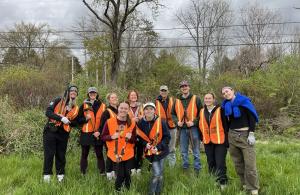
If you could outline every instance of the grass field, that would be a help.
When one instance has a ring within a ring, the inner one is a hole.
[[[94,153],[90,154],[88,172],[86,176],[82,176],[79,171],[79,166],[80,150],[69,152],[67,156],[66,178],[63,183],[58,183],[55,179],[48,184],[42,182],[42,159],[41,155],[34,155],[24,156],[18,155],[0,156],[0,194],[107,194],[113,194],[113,182],[107,181],[105,177],[99,175],[96,167],[96,163]],[[300,194],[300,140],[292,140],[285,138],[274,138],[263,141],[261,138],[257,145],[257,162],[260,178],[260,194],[281,195],[296,195]],[[226,190],[222,193],[215,185],[214,178],[208,175],[205,154],[201,153],[201,158],[203,170],[198,178],[194,177],[192,168],[189,174],[185,174],[181,171],[180,160],[177,163],[176,167],[172,169],[166,166],[164,177],[164,187],[163,194],[226,194],[230,195],[239,194],[246,194],[240,190],[240,184],[229,155],[227,155],[227,159],[228,175],[230,179],[229,184]],[[132,178],[133,182],[130,191],[124,191],[124,194],[147,194],[148,184],[150,178],[150,174],[146,169],[145,165],[142,176]]]

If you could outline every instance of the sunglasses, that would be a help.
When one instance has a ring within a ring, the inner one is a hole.
[[[188,85],[181,85],[180,88],[188,87]]]
[[[167,92],[167,90],[163,89],[159,91],[163,92]]]

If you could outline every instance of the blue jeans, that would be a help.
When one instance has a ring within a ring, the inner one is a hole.
[[[160,193],[162,188],[163,182],[163,175],[164,159],[162,159],[158,161],[153,161],[152,164],[152,178],[150,182],[150,194],[156,193]]]
[[[180,131],[180,142],[181,154],[183,161],[183,168],[185,169],[189,168],[189,161],[188,156],[189,148],[190,136],[190,132],[191,130],[192,137],[192,141],[193,143],[192,148],[194,159],[194,168],[195,170],[199,170],[201,169],[200,156],[200,145],[199,130],[195,127],[191,127],[190,129],[182,128]]]

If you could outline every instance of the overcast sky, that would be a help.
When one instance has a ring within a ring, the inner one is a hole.
[[[0,0],[0,31],[5,31],[10,28],[16,23],[21,21],[37,23],[48,23],[52,29],[61,30],[68,30],[75,25],[77,20],[81,17],[87,15],[89,12],[82,2],[82,0]],[[284,21],[300,21],[300,9],[296,9],[293,7],[300,7],[300,0],[260,0],[259,3],[264,7],[279,11]],[[174,13],[187,4],[188,0],[163,0],[162,3],[167,7],[161,10],[159,17],[154,22],[156,28],[171,28],[177,25],[174,19]],[[253,0],[228,0],[232,10],[238,12],[239,9],[248,5]],[[171,36],[170,32],[168,32],[167,36]],[[87,2],[91,2],[93,0],[87,0]],[[161,33],[164,37],[166,33]]]

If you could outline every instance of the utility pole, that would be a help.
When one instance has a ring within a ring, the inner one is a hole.
[[[96,86],[99,86],[98,83],[99,85],[98,80],[99,82],[99,77],[98,73],[99,65],[97,63],[96,68]]]
[[[73,83],[74,79],[74,58],[72,55],[71,59],[72,63],[71,72],[71,80]]]

